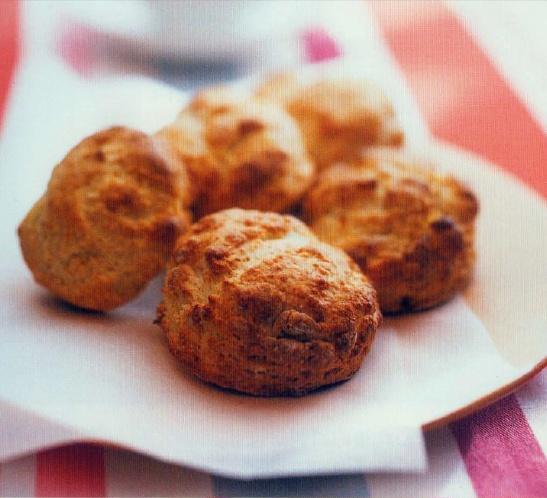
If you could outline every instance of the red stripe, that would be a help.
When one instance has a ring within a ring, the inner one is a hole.
[[[515,397],[512,395],[499,402],[451,425],[472,483],[479,497],[507,496],[532,497],[547,497],[547,461]]]
[[[17,0],[6,0],[1,4],[0,23],[0,130],[2,125],[7,103],[8,94],[12,84],[13,76],[19,55],[20,44],[19,39],[19,8]]]
[[[44,451],[37,454],[37,461],[35,491],[35,496],[39,497],[62,496],[81,497],[79,496],[100,497],[106,496],[105,472],[103,448],[91,445],[79,444]]]
[[[301,38],[304,48],[306,60],[313,63],[327,60],[339,57],[342,53],[341,47],[336,42],[323,28],[313,28],[303,32]]]
[[[534,120],[525,107],[485,54],[454,15],[440,3],[425,2],[371,2],[370,7],[380,25],[388,44],[401,67],[422,111],[434,135],[483,156],[515,175],[547,197],[547,140],[539,124]]]

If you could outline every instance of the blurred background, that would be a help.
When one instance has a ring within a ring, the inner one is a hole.
[[[261,69],[292,66],[301,62],[302,45],[308,43],[323,44],[323,50],[316,54],[316,60],[334,57],[341,54],[329,41],[329,36],[342,41],[347,51],[356,52],[370,35],[364,19],[367,14],[364,1],[248,0],[70,0],[57,1],[36,0],[20,2],[21,17],[25,27],[24,51],[42,56],[53,53],[61,57],[76,70],[88,76],[109,73],[137,72],[159,78],[184,89],[212,81],[222,81]],[[547,1],[474,1],[450,2],[446,4],[468,27],[489,52],[495,62],[524,94],[542,98],[541,118],[545,123],[545,94],[537,91],[547,86],[547,59]],[[375,2],[387,6],[392,24],[415,25],[419,20],[416,15],[434,15],[436,2]],[[407,3],[414,5],[414,13],[409,14]]]
[[[55,53],[83,76],[92,77],[108,74],[138,73],[157,78],[183,89],[193,88],[208,83],[230,80],[255,71],[292,66],[300,62],[304,44],[309,43],[309,36],[319,38],[310,42],[323,43],[326,52],[316,58],[334,57],[339,53],[332,45],[329,51],[327,33],[320,28],[328,23],[330,30],[336,30],[337,24],[350,21],[352,9],[362,10],[362,6],[355,2],[344,2],[214,0],[129,0],[123,1],[101,0],[80,1],[33,1],[21,3],[23,21],[30,36],[25,44],[25,52],[40,55]],[[351,37],[352,28],[350,24],[347,28]]]

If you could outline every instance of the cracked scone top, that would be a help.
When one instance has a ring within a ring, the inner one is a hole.
[[[298,127],[292,118],[280,106],[259,100],[226,87],[220,87],[200,92],[178,116],[175,121],[158,132],[158,136],[164,137],[170,142],[182,165],[187,169],[193,189],[193,207],[197,217],[220,210],[233,207],[249,208],[281,212],[287,210],[300,199],[313,180],[315,168],[309,159]]]
[[[303,394],[319,387],[348,379],[357,371],[370,347],[381,318],[377,305],[375,292],[366,278],[343,251],[319,242],[303,223],[293,217],[249,210],[231,209],[204,217],[179,239],[167,273],[163,291],[163,300],[158,309],[158,322],[166,334],[171,351],[189,371],[206,381],[223,387],[257,395]]]
[[[337,161],[356,159],[365,147],[377,145],[390,146],[398,146],[403,143],[404,134],[396,119],[394,108],[381,89],[371,82],[359,79],[329,77],[315,81],[307,82],[301,76],[294,73],[283,73],[266,80],[257,91],[257,96],[282,103],[300,126],[310,155],[320,171]]]
[[[403,312],[429,308],[445,301],[464,288],[471,278],[475,258],[474,243],[474,224],[478,209],[478,201],[470,190],[451,176],[441,174],[431,167],[421,165],[403,153],[387,149],[370,150],[362,159],[350,163],[334,165],[322,173],[304,201],[304,217],[316,235],[322,240],[344,249],[358,264],[362,270],[372,281],[378,293],[379,302],[383,312]]]
[[[23,255],[37,282],[73,305],[93,310],[110,310],[134,298],[164,266],[171,253],[175,240],[190,224],[189,212],[183,207],[188,203],[187,179],[163,142],[131,129],[116,127],[99,132],[85,139],[72,149],[54,169],[46,192],[26,216],[18,230]]]

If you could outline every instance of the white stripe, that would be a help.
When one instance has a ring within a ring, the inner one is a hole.
[[[545,455],[547,455],[547,372],[546,369],[516,393],[517,398],[529,424]]]
[[[34,496],[35,484],[36,460],[34,454],[3,463],[0,467],[0,496],[18,496],[23,497],[30,496]]]
[[[106,484],[107,496],[127,497],[132,496],[186,496],[203,497],[212,495],[212,485],[211,478],[207,474],[162,462],[136,453],[122,450],[105,449]]]
[[[386,497],[395,498],[400,497],[419,496],[423,498],[445,496],[464,498],[476,496],[455,440],[448,427],[426,433],[426,444],[428,453],[429,467],[426,473],[420,474],[368,474],[366,478],[371,496],[375,498]]]

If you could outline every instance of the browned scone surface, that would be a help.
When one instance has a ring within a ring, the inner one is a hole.
[[[188,171],[193,189],[194,211],[198,218],[206,214],[231,207],[249,208],[281,212],[287,210],[300,199],[314,178],[314,166],[308,158],[300,131],[292,118],[279,105],[263,102],[230,89],[221,87],[199,93],[179,115],[174,122],[158,132],[158,136],[164,137],[171,143],[180,161]]]
[[[377,289],[379,302],[383,312],[401,312],[425,309],[446,301],[467,284],[471,278],[475,258],[474,243],[474,223],[478,210],[478,201],[469,189],[452,177],[440,174],[434,168],[414,163],[402,153],[387,149],[370,150],[364,158],[347,164],[336,165],[324,171],[304,201],[304,217],[318,237],[343,249],[355,260]]]
[[[283,103],[288,111],[297,121],[303,133],[308,151],[320,170],[338,161],[357,159],[364,147],[375,145],[398,146],[403,143],[404,135],[396,119],[392,104],[379,88],[370,82],[356,79],[341,79],[328,78],[305,84],[296,74],[288,73],[273,77],[265,82],[257,91],[258,96]]]
[[[23,255],[37,282],[41,284],[66,301],[80,307],[95,310],[110,310],[134,298],[164,266],[171,253],[175,240],[190,224],[189,212],[183,206],[188,203],[188,182],[165,143],[140,132],[120,127],[115,127],[97,133],[85,139],[72,149],[54,170],[46,192],[26,216],[18,230]]]
[[[374,290],[355,264],[340,250],[319,242],[302,222],[291,216],[237,209],[231,209],[204,217],[179,239],[164,284],[162,304],[158,307],[158,322],[166,334],[171,352],[181,361],[186,369],[207,382],[255,395],[300,395],[322,386],[348,379],[357,371],[370,347],[381,318]]]

